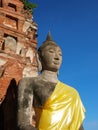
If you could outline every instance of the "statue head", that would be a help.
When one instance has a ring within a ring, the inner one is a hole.
[[[38,51],[39,58],[42,66],[42,71],[44,70],[55,71],[53,72],[58,72],[59,69],[62,61],[62,52],[60,48],[56,43],[56,42],[53,41],[50,34],[49,32],[46,39],[39,48]]]

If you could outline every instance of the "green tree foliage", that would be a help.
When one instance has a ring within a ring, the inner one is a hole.
[[[29,12],[33,14],[33,9],[38,7],[37,6],[37,5],[28,1],[29,0],[20,0],[22,1],[24,5],[24,9],[29,11]]]

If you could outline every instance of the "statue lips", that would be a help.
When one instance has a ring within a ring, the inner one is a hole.
[[[61,62],[57,61],[52,62],[56,65],[60,65],[60,63]]]

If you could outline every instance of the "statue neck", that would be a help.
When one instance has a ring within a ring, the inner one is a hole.
[[[57,72],[50,71],[46,70],[42,71],[42,72],[40,76],[41,79],[42,77],[42,79],[50,82],[57,83],[58,81]]]

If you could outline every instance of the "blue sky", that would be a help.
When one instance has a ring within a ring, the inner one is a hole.
[[[38,25],[38,46],[42,45],[41,44],[45,39],[47,35],[48,31],[50,31],[52,36],[53,40],[57,42],[60,47],[62,48],[63,54],[63,62],[60,70],[59,79],[63,82],[72,86],[77,89],[80,95],[84,105],[86,109],[86,118],[84,121],[84,126],[85,130],[98,130],[98,88],[97,90],[98,84],[98,0],[59,0],[61,1],[53,0],[29,0],[38,5],[37,9],[34,10],[34,20]]]

